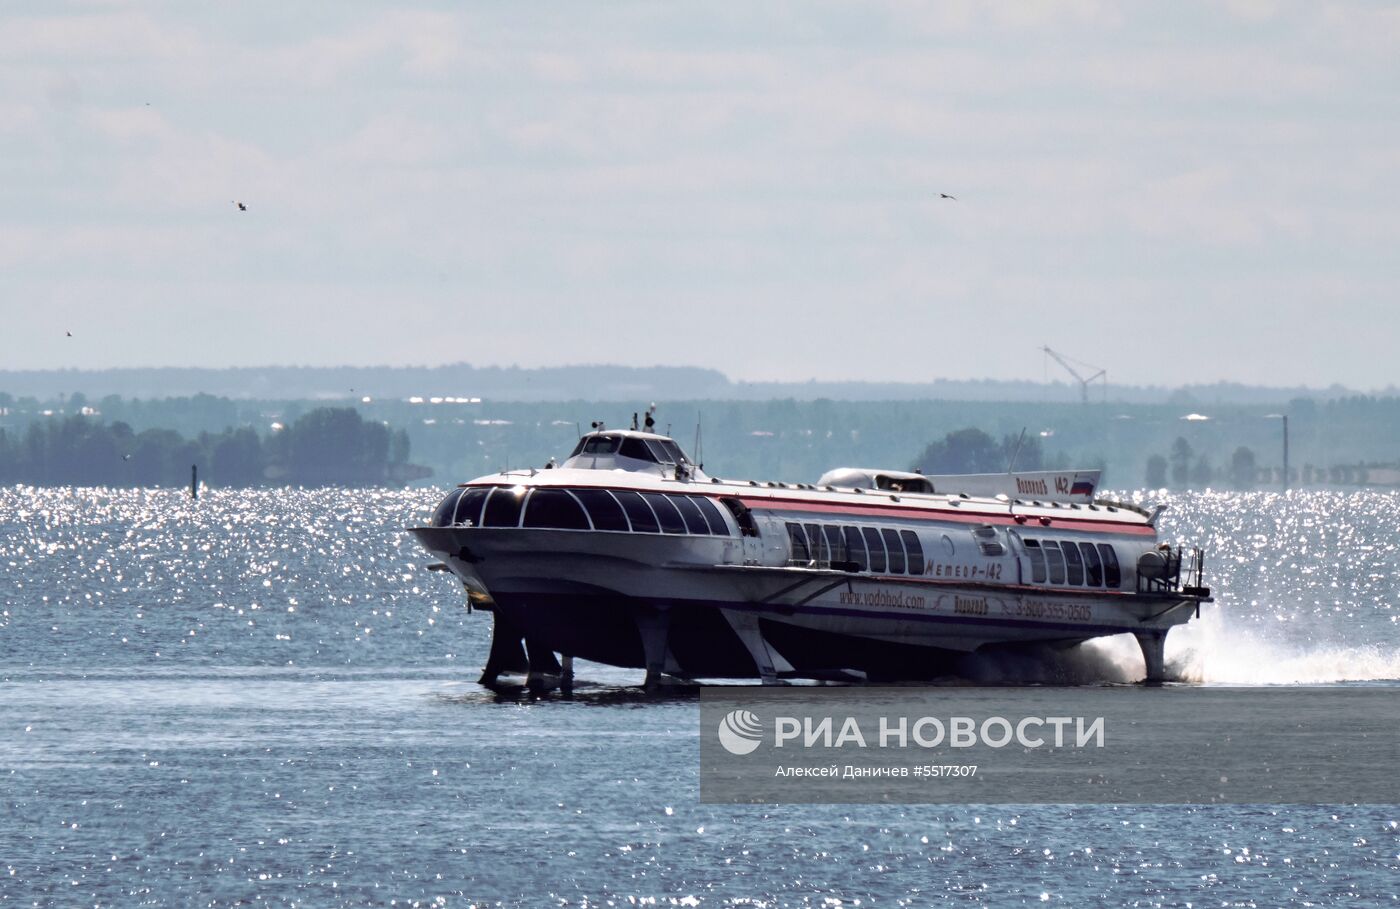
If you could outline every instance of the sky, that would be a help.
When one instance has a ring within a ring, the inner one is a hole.
[[[1379,388],[1400,381],[1400,252],[1400,7],[1376,2],[1025,2],[497,3],[82,2],[6,0],[0,25],[0,370],[170,365],[661,364],[715,367],[736,380],[926,381],[938,378],[1066,378],[1040,346],[1107,370],[1114,384],[1252,383]]]

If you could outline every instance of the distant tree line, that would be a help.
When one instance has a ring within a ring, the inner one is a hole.
[[[1022,401],[781,399],[756,401],[656,398],[613,401],[563,400],[536,402],[474,397],[480,389],[469,383],[427,384],[410,397],[384,395],[347,374],[338,392],[342,400],[199,395],[142,399],[74,393],[42,398],[0,392],[0,428],[10,435],[0,476],[14,478],[30,424],[40,423],[54,434],[68,417],[81,414],[115,432],[123,422],[138,439],[149,430],[171,430],[200,452],[196,459],[176,454],[167,467],[152,464],[139,480],[135,455],[114,481],[175,483],[188,479],[189,464],[198,461],[201,476],[220,484],[259,482],[330,482],[318,474],[297,480],[289,454],[273,449],[284,430],[268,433],[274,423],[289,427],[321,406],[353,407],[365,421],[406,430],[415,460],[432,468],[442,481],[461,481],[509,467],[538,466],[567,454],[592,420],[619,427],[658,399],[658,427],[703,459],[708,473],[727,478],[810,482],[837,466],[895,467],[916,464],[933,471],[1005,471],[1021,427],[1029,427],[1017,468],[1105,468],[1105,482],[1121,488],[1147,483],[1152,487],[1249,486],[1245,469],[1235,483],[1235,452],[1243,447],[1258,455],[1256,486],[1281,484],[1282,414],[1288,414],[1291,483],[1400,483],[1378,468],[1400,472],[1400,396],[1303,399],[1246,405],[1214,400],[1202,394],[1165,404],[1080,404],[1076,396],[1061,404]],[[235,432],[225,427],[249,427],[263,453],[212,457],[214,444]],[[594,394],[603,386],[576,375],[570,395]],[[282,387],[250,382],[243,395]],[[22,476],[33,479],[41,470],[30,458]],[[229,464],[255,465],[241,478]],[[1173,450],[1178,438],[1184,439],[1190,456]],[[982,435],[952,436],[974,426]],[[172,449],[168,438],[154,449]]]
[[[1000,442],[981,429],[970,427],[947,433],[943,439],[930,442],[913,464],[912,469],[928,474],[956,474],[999,473],[1014,469],[1020,471],[1040,470],[1045,467],[1045,457],[1038,437],[1025,437],[1018,435],[1004,435]]]
[[[367,484],[418,478],[428,472],[408,464],[410,445],[407,434],[364,419],[352,408],[320,408],[311,410],[287,426],[261,437],[252,427],[228,428],[218,433],[202,432],[190,439],[171,429],[150,428],[137,433],[125,422],[104,423],[81,414],[30,423],[22,433],[12,434],[0,427],[0,482],[42,485],[153,486],[188,484],[191,465],[199,465],[200,479],[216,486],[243,487],[273,483],[303,485]]]
[[[1173,443],[1169,456],[1155,454],[1149,457],[1146,466],[1145,485],[1151,488],[1204,488],[1214,484],[1225,485],[1244,490],[1252,489],[1259,482],[1260,470],[1255,452],[1247,446],[1237,446],[1226,465],[1216,468],[1206,455],[1196,453],[1186,438],[1179,436]]]

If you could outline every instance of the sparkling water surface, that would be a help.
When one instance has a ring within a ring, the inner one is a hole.
[[[973,806],[703,806],[698,803],[698,707],[694,696],[645,697],[634,689],[640,673],[581,663],[575,697],[498,698],[473,683],[489,645],[490,615],[468,615],[452,579],[422,570],[428,558],[401,529],[425,518],[439,490],[208,491],[196,504],[176,491],[3,488],[0,500],[0,906],[872,906],[977,905],[1288,906],[1393,905],[1400,901],[1400,806],[1039,807]],[[1150,495],[1170,503],[1163,534],[1208,546],[1207,577],[1219,600],[1167,644],[1171,669],[1190,684],[1400,685],[1400,553],[1392,528],[1400,497],[1376,492]],[[1110,638],[1051,665],[990,660],[979,672],[988,681],[1120,684],[1142,675],[1136,644]]]

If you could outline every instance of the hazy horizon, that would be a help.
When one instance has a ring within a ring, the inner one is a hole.
[[[742,382],[1068,379],[1037,350],[1044,343],[1126,385],[1392,386],[1398,266],[1389,245],[1400,226],[1400,117],[1396,117],[1400,11],[1361,3],[1283,4],[1263,0],[1128,7],[1089,0],[994,6],[963,2],[717,6],[706,4],[511,7],[418,2],[391,7],[37,2],[21,0],[0,12],[0,133],[7,141],[7,179],[0,191],[0,363],[11,369],[134,367],[154,362],[225,368],[244,363],[642,363],[702,363]]]
[[[982,383],[1079,386],[1077,382],[1061,367],[1050,364],[1043,375],[1029,376],[972,375],[964,377],[930,375],[922,378],[886,379],[877,377],[847,378],[819,375],[800,376],[788,379],[761,379],[735,375],[717,366],[686,362],[670,363],[653,362],[631,363],[600,361],[577,361],[527,365],[515,362],[492,363],[457,360],[438,362],[339,362],[317,363],[283,362],[256,362],[215,365],[203,363],[136,363],[114,366],[86,366],[80,365],[37,367],[0,366],[0,380],[11,374],[90,373],[154,371],[191,372],[284,371],[297,370],[329,372],[383,370],[388,371],[434,371],[461,368],[484,371],[521,372],[586,369],[668,370],[712,373],[735,385],[783,385],[820,384],[895,385],[973,384]],[[1277,382],[1242,382],[1228,379],[1206,380],[1188,378],[1178,382],[1107,382],[1110,388],[1168,389],[1230,385],[1253,388],[1306,388],[1322,391],[1341,389],[1368,394],[1386,393],[1400,390],[1396,383],[1366,388],[1349,386],[1335,380],[1314,385]],[[1089,386],[1094,392],[1102,388],[1102,380],[1095,379]],[[1087,373],[1082,364],[1073,361],[1083,377]]]
[[[56,400],[78,393],[94,401],[112,394],[130,399],[158,399],[205,394],[235,399],[352,401],[447,396],[446,400],[543,401],[725,401],[799,400],[890,401],[946,400],[950,401],[1078,403],[1086,390],[1069,377],[1036,380],[936,378],[918,382],[845,381],[816,378],[787,382],[755,382],[732,378],[719,369],[685,365],[575,364],[543,367],[489,366],[455,363],[438,366],[320,366],[288,365],[230,367],[125,367],[91,370],[0,370],[0,395]],[[1380,389],[1355,389],[1335,383],[1322,387],[1220,383],[1169,385],[1103,384],[1100,379],[1087,387],[1089,401],[1096,404],[1171,403],[1187,406],[1270,403],[1280,407],[1297,398],[1327,400],[1362,395],[1393,399],[1399,391],[1393,386]]]

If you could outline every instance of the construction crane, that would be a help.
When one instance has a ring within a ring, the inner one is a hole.
[[[1087,405],[1089,401],[1089,385],[1102,377],[1105,396],[1107,387],[1106,369],[1098,367],[1079,361],[1071,361],[1047,346],[1042,346],[1042,351],[1052,358],[1080,383],[1083,403]],[[1077,363],[1081,368],[1098,370],[1086,378],[1072,366],[1071,362]]]

